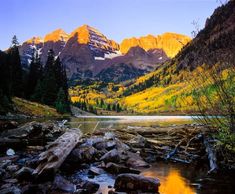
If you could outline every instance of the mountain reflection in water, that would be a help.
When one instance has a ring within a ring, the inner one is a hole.
[[[189,180],[182,175],[182,169],[177,166],[168,165],[164,164],[157,164],[148,169],[144,170],[143,170],[141,174],[148,177],[156,178],[160,179],[160,184],[159,190],[160,194],[195,194],[197,193],[195,189],[191,184]],[[186,170],[188,169],[183,169]]]

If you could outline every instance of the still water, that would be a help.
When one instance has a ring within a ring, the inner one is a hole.
[[[161,183],[160,190],[160,194],[235,194],[235,189],[233,185],[235,182],[235,178],[234,174],[223,173],[222,175],[217,175],[216,177],[207,175],[207,170],[205,167],[162,162],[152,164],[150,168],[145,169],[141,169],[141,174],[148,177],[159,178]],[[80,117],[70,119],[69,124],[72,127],[79,127],[85,133],[92,133],[94,130],[104,128],[112,128],[116,129],[120,128],[124,128],[128,130],[128,128],[137,127],[150,127],[165,126],[197,123],[192,117],[188,116],[82,116]],[[109,189],[108,186],[114,186],[115,177],[109,174],[103,174],[91,179],[87,178],[88,180],[96,182],[100,184],[100,190],[96,193],[108,194]]]
[[[80,116],[76,117],[72,117],[69,122],[70,126],[75,128],[79,126],[80,129],[85,133],[92,132],[97,129],[104,128],[113,128],[115,129],[137,127],[149,127],[166,126],[173,125],[186,124],[190,124],[195,123],[195,120],[190,116]]]

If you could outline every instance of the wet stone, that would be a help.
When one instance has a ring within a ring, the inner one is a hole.
[[[118,149],[114,149],[110,151],[103,155],[100,159],[102,161],[107,162],[105,163],[110,162],[120,162],[121,158],[118,151],[116,150]]]
[[[3,194],[22,194],[22,192],[19,188],[15,186],[11,186],[11,187],[4,188],[0,190],[0,193]]]
[[[147,193],[158,193],[158,189],[160,185],[160,183],[159,179],[149,178],[151,177],[145,177],[140,175],[132,174],[121,174],[116,178],[114,188],[115,186],[116,191],[126,192],[129,191],[139,191]]]
[[[57,175],[54,180],[53,185],[53,189],[59,190],[61,191],[73,193],[74,191],[75,193],[76,187],[75,185],[71,183],[60,175]]]
[[[33,177],[32,174],[34,170],[30,168],[26,167],[23,167],[15,173],[15,177],[20,181],[28,181],[32,180]]]

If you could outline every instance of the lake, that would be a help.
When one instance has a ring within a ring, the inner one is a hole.
[[[223,175],[211,176],[207,176],[207,168],[200,166],[189,165],[173,163],[162,162],[158,162],[153,164],[150,168],[145,169],[141,169],[141,174],[148,177],[159,178],[161,183],[160,190],[160,194],[230,194],[234,194],[235,190],[233,186],[234,179],[234,175],[223,173]],[[186,124],[192,124],[197,122],[190,116],[79,116],[75,118],[70,118],[69,125],[72,127],[76,127],[80,126],[80,129],[85,133],[92,133],[94,130],[104,128],[112,128],[116,129],[120,128],[124,128],[128,130],[128,128],[137,127],[151,127],[166,126]],[[86,178],[91,181],[94,181],[100,184],[100,190],[96,193],[108,194],[108,186],[114,184],[115,179],[116,178],[109,174],[104,174],[97,176],[93,179],[89,179],[86,175],[78,174],[78,176],[82,176]]]
[[[85,133],[91,132],[95,130],[95,129],[106,128],[116,128],[114,129],[137,127],[150,127],[167,126],[172,125],[189,124],[196,123],[196,121],[190,116],[78,116],[76,117],[72,117],[69,122],[70,126],[75,128],[79,126],[81,126],[79,128]]]

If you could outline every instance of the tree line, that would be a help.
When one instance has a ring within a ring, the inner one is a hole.
[[[56,108],[58,112],[63,113],[70,111],[68,89],[65,67],[62,65],[59,57],[55,57],[53,50],[48,50],[48,58],[44,67],[40,61],[40,57],[36,49],[33,49],[32,55],[32,59],[30,64],[29,69],[25,70],[22,67],[19,52],[19,44],[15,35],[12,40],[12,45],[8,50],[4,52],[0,51],[0,113],[4,114],[6,112],[13,109],[11,100],[14,96],[30,100],[51,106]]]

